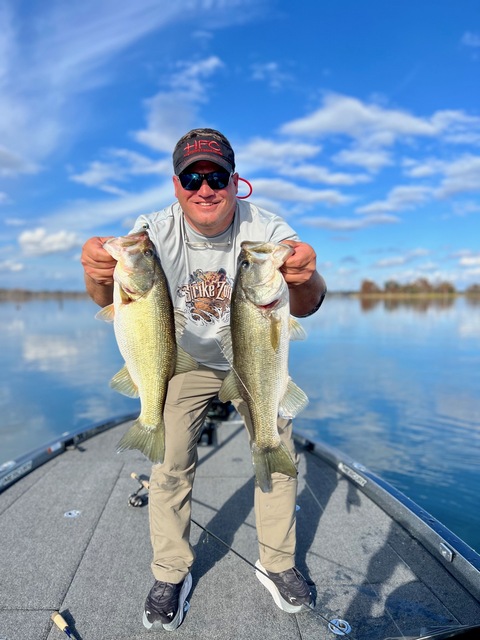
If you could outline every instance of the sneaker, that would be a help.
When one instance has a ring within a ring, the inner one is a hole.
[[[257,568],[256,575],[259,580],[271,593],[275,602],[280,609],[289,613],[297,613],[306,607],[310,608],[314,608],[314,599],[309,587],[301,574],[295,567],[279,573],[270,572],[265,569],[258,560],[255,565]]]
[[[189,605],[186,599],[192,587],[192,577],[189,573],[184,580],[178,584],[163,582],[156,580],[147,597],[143,617],[143,624],[148,629],[158,629],[162,627],[168,631],[172,631],[179,627],[182,622]]]

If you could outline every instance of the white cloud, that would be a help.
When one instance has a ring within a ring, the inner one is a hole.
[[[291,166],[308,159],[312,159],[320,153],[322,149],[320,145],[305,142],[297,140],[286,140],[279,141],[271,139],[255,138],[250,141],[242,145],[236,153],[237,164],[247,167],[251,171],[255,168],[259,168],[272,167],[279,168],[286,165]]]
[[[432,190],[432,195],[438,198],[446,198],[463,193],[480,191],[480,156],[469,154],[466,154],[447,161],[434,158],[419,161],[410,158],[403,161],[404,171],[409,177],[416,178],[426,178],[438,175],[440,179],[438,186]]]
[[[138,2],[119,2],[115,0],[71,0],[67,3],[56,1],[41,4],[42,9],[27,11],[17,3],[6,0],[0,6],[0,85],[2,98],[0,102],[0,175],[37,171],[54,150],[79,135],[83,127],[88,126],[88,112],[82,99],[84,94],[110,83],[119,72],[118,62],[120,55],[141,39],[155,31],[161,31],[178,23],[196,19],[197,32],[204,24],[210,31],[234,23],[243,24],[257,14],[259,9],[249,0],[227,3],[222,0],[184,0],[174,3],[160,3],[156,0],[142,0]],[[170,152],[176,132],[184,133],[184,125],[188,125],[196,118],[195,103],[188,100],[189,82],[198,102],[201,98],[200,76],[222,64],[213,57],[176,71],[171,87],[175,94],[160,94],[149,103],[149,127],[143,134],[146,144]]]
[[[303,165],[295,167],[283,167],[278,169],[281,175],[303,179],[313,183],[320,183],[341,186],[349,186],[369,182],[371,181],[371,176],[364,174],[350,174],[346,173],[332,172],[326,167],[314,165]]]
[[[122,223],[127,220],[127,228],[132,228],[130,222],[136,219],[139,213],[156,211],[173,201],[172,183],[171,178],[162,182],[156,187],[143,191],[133,192],[121,197],[95,201],[79,201],[68,205],[52,213],[44,219],[44,224],[49,230],[62,227],[79,232],[89,232],[101,226]]]
[[[208,79],[215,73],[224,66],[220,59],[214,55],[203,60],[188,64],[183,62],[178,64],[178,68],[169,81],[169,90],[160,92],[153,97],[145,101],[147,113],[147,128],[134,134],[135,139],[153,149],[171,154],[174,147],[180,136],[193,127],[196,120],[199,105],[207,100],[208,92]]]
[[[9,217],[8,217],[4,219],[4,223],[6,226],[15,227],[23,226],[27,223],[24,219]]]
[[[89,187],[97,187],[104,191],[114,194],[122,195],[126,192],[110,184],[111,181],[120,181],[124,178],[123,173],[118,166],[97,161],[93,161],[87,170],[82,173],[70,176],[71,180]]]
[[[280,65],[276,62],[270,62],[266,63],[261,63],[253,64],[251,68],[252,70],[252,80],[265,82],[273,89],[285,88],[285,86],[292,81],[293,77],[292,75],[281,70]]]
[[[480,33],[476,33],[467,31],[467,32],[463,34],[461,41],[462,44],[466,46],[476,48],[480,48]]]
[[[357,208],[356,212],[362,214],[382,213],[402,211],[414,208],[414,207],[427,201],[432,192],[432,188],[421,186],[416,186],[397,186],[390,191],[386,199],[382,201],[376,201],[367,205]]]
[[[477,256],[465,256],[460,259],[459,263],[461,266],[470,267],[480,267],[480,255],[475,255]]]
[[[412,144],[419,138],[434,140],[438,139],[453,144],[480,144],[480,117],[471,116],[459,110],[448,110],[436,111],[429,117],[418,117],[400,109],[388,108],[374,102],[365,103],[354,97],[330,93],[325,95],[322,106],[308,115],[285,124],[280,128],[283,134],[319,139],[343,136],[352,141],[352,148],[339,151],[334,158],[334,162],[356,164],[375,172],[392,162],[391,156],[381,151],[396,144]]]
[[[390,145],[400,136],[423,136],[432,137],[437,134],[437,128],[427,120],[413,116],[406,112],[395,109],[387,109],[375,104],[366,104],[356,98],[335,94],[327,94],[324,99],[322,107],[305,117],[286,123],[281,129],[283,133],[290,135],[300,135],[318,137],[337,134],[345,135],[357,140],[369,140],[370,144],[381,146]]]
[[[430,250],[426,249],[419,248],[407,252],[402,255],[393,256],[391,257],[379,260],[374,264],[374,267],[381,268],[387,268],[404,265],[413,261],[420,257],[423,257],[430,254]]]
[[[444,165],[443,169],[444,177],[436,193],[437,197],[442,198],[449,197],[461,193],[476,191],[480,191],[480,156],[475,156],[467,154],[450,163]]]
[[[356,148],[343,150],[333,156],[333,161],[342,165],[349,164],[360,166],[373,173],[377,172],[384,167],[394,164],[390,153],[384,150],[364,149],[358,147]]]
[[[84,172],[70,175],[70,180],[90,187],[94,187],[106,192],[121,196],[127,193],[125,189],[117,187],[114,183],[120,183],[124,186],[129,182],[132,176],[147,175],[170,176],[172,171],[170,159],[153,160],[141,154],[124,149],[110,149],[106,155],[106,161],[100,160],[92,161]]]
[[[24,265],[22,263],[11,260],[5,260],[7,261],[0,262],[0,272],[18,272],[23,270],[24,269]]]
[[[349,197],[343,195],[335,190],[317,190],[300,187],[291,182],[279,179],[256,179],[253,184],[255,191],[259,193],[262,197],[269,197],[286,201],[293,201],[303,203],[316,203],[320,202],[329,205],[339,205],[344,204],[350,201]]]
[[[36,229],[22,232],[18,239],[20,245],[25,255],[34,256],[66,252],[81,245],[83,241],[73,232],[63,230],[48,234],[46,229],[40,227]]]
[[[338,218],[314,217],[302,218],[301,223],[307,226],[338,231],[355,231],[369,227],[387,224],[395,224],[401,221],[398,217],[390,215],[373,215],[360,218]]]

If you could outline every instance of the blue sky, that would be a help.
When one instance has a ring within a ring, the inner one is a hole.
[[[318,265],[332,291],[358,288],[367,277],[381,286],[390,278],[405,283],[423,276],[433,282],[449,280],[460,290],[480,280],[480,0],[300,0],[294,3],[281,0],[135,0],[0,0],[0,287],[82,290],[83,274],[79,261],[82,243],[91,235],[124,235],[138,214],[158,210],[173,201],[171,153],[177,138],[195,126],[220,128],[236,150],[238,172],[253,183],[252,201],[284,216],[317,251]]]

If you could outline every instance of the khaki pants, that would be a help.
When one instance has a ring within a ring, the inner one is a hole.
[[[194,559],[194,552],[190,544],[191,508],[192,491],[197,461],[197,441],[208,410],[209,401],[216,395],[227,372],[202,367],[198,370],[175,376],[170,382],[164,414],[166,430],[166,451],[164,463],[153,466],[150,481],[149,504],[150,530],[153,553],[152,570],[156,580],[174,583],[180,582],[189,571]],[[297,480],[274,472],[272,478],[273,492],[264,493],[256,485],[254,500],[260,559],[263,566],[270,571],[279,572],[293,567],[296,541],[295,530],[295,520]],[[297,463],[297,459],[292,439],[292,421],[279,419],[279,433]],[[251,434],[251,423],[245,402],[241,401],[237,406]]]

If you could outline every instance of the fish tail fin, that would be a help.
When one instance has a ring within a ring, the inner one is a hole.
[[[251,448],[254,469],[258,485],[263,492],[267,493],[272,491],[272,486],[271,473],[276,472],[295,478],[297,475],[297,469],[285,444],[282,441],[279,446],[269,450],[264,450],[260,448],[253,442]]]
[[[136,449],[140,451],[154,464],[163,462],[165,454],[165,430],[163,422],[154,428],[148,427],[142,423],[140,419],[137,419],[132,426],[120,441],[117,447],[117,452],[121,452],[130,449]]]

